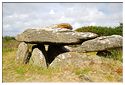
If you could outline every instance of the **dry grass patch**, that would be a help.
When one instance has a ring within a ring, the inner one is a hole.
[[[123,76],[122,62],[120,60],[116,60],[111,58],[107,58],[96,56],[95,53],[69,53],[71,54],[70,57],[74,57],[70,59],[77,59],[72,61],[75,61],[73,62],[68,58],[71,63],[67,64],[64,63],[68,60],[64,60],[66,61],[61,64],[61,67],[57,62],[57,66],[51,67],[47,69],[48,68],[44,68],[30,65],[29,64],[25,65],[21,65],[16,63],[15,60],[17,48],[16,46],[12,47],[11,48],[12,40],[11,44],[6,43],[4,43],[2,53],[3,53],[2,58],[2,81],[5,82],[122,82]],[[77,60],[81,59],[80,57],[83,57],[83,62]],[[123,58],[120,56],[119,54],[120,58]],[[8,44],[8,46],[6,45]],[[78,57],[79,56],[79,59]]]

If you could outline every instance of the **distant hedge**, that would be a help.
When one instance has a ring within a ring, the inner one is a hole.
[[[115,27],[109,27],[95,26],[87,26],[76,29],[75,31],[82,32],[92,32],[98,34],[100,36],[105,36],[117,34],[115,35],[121,35],[122,37],[123,33],[123,25],[121,22],[120,25]]]
[[[3,39],[1,40],[6,41],[15,40],[15,38],[11,36],[5,36],[1,38]]]

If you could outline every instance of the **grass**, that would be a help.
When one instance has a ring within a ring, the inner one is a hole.
[[[81,75],[89,73],[92,69],[88,67],[82,69],[80,68],[75,70],[75,74],[77,75]]]
[[[119,60],[119,61],[123,62],[123,56],[122,58],[123,54],[123,50],[122,52],[123,49],[121,48],[117,48],[115,49],[111,49],[107,51],[111,53],[110,55],[106,55],[102,54],[102,57],[110,58],[115,60]],[[101,56],[101,55],[100,54],[100,56]]]
[[[120,52],[119,53],[117,51],[119,51],[121,50],[118,50],[115,52],[113,50],[115,57],[117,53],[118,53],[119,56],[117,59],[109,58],[102,58],[102,63],[98,63],[94,62],[90,65],[90,63],[89,62],[84,64],[84,65],[79,68],[76,67],[72,65],[69,65],[69,66],[65,68],[65,66],[63,67],[57,66],[48,68],[39,67],[28,64],[24,65],[25,64],[17,64],[15,59],[16,55],[16,53],[19,42],[18,42],[14,40],[9,40],[11,41],[7,41],[3,42],[2,57],[2,81],[5,82],[82,82],[99,81],[106,81],[110,82],[115,81],[119,82],[118,81],[122,82],[122,62],[119,60],[123,58],[122,57]],[[89,56],[96,54],[94,53],[89,53],[92,55],[86,54]],[[102,80],[98,78],[98,76],[102,77]],[[72,54],[75,56],[77,55]]]
[[[111,75],[106,75],[106,78],[110,81],[114,80],[113,79],[113,76]]]
[[[109,57],[114,59],[117,60],[124,62],[123,61],[123,57],[122,59],[123,53],[122,49],[123,50],[122,48],[117,48],[119,49],[111,50],[112,55]]]
[[[59,72],[60,71],[56,68],[57,69],[48,68],[50,69],[37,67],[36,66],[26,65],[20,65],[16,63],[15,58],[15,54],[16,50],[12,51],[14,52],[9,52],[5,54],[3,54],[3,82],[10,82],[14,81],[12,82],[16,81],[20,82],[21,81],[28,81],[32,80],[33,81],[38,81],[34,79],[39,79],[37,80],[41,81],[40,79],[44,78],[45,75],[47,78],[51,78],[49,77],[51,76],[55,73]],[[37,78],[37,77],[41,77],[42,78]],[[37,76],[40,75],[42,76]]]
[[[19,74],[24,74],[26,70],[25,71],[25,67],[20,67],[16,69],[16,73]]]

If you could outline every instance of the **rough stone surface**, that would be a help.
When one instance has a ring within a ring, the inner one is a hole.
[[[86,53],[69,52],[65,53],[64,53],[56,57],[54,61],[50,64],[50,68],[55,68],[59,67],[62,71],[64,71],[66,72],[62,74],[61,77],[65,76],[65,77],[69,76],[74,73],[75,73],[80,80],[80,81],[89,82],[107,82],[105,81],[109,82],[118,81],[116,82],[122,81],[123,78],[122,77],[122,62],[115,60],[107,58],[96,56],[98,55],[94,55],[97,53],[91,52],[86,54]],[[72,73],[70,74],[66,74],[66,73],[70,72]],[[121,75],[119,75],[120,73]]]
[[[24,41],[24,42],[37,44],[37,43],[52,44],[65,44],[63,45],[72,44],[81,43],[86,40],[94,38],[98,36],[97,34],[89,32],[86,32],[82,33],[84,32],[80,32],[70,31],[72,30],[68,31],[60,30],[60,29],[58,30],[57,28],[57,30],[45,28],[44,29],[40,28],[42,29],[28,29],[26,30],[22,33],[16,36],[16,40],[19,41]]]
[[[32,52],[31,59],[30,57],[30,62],[28,63],[35,65],[36,66],[43,67],[47,67],[46,62],[46,57],[45,59],[46,55],[44,54],[45,52],[44,53],[45,50],[44,49],[42,50],[38,48],[34,48]]]
[[[113,35],[111,36],[104,36],[98,37],[94,39],[83,42],[82,45],[74,49],[73,50],[73,51],[82,52],[97,51],[101,51],[109,49],[117,48],[122,47],[123,43],[122,45],[122,36],[118,35]]]
[[[91,59],[92,56],[88,57],[86,57],[90,55],[88,54],[83,53],[82,56],[80,53],[74,52],[68,52],[66,53],[65,53],[58,55],[50,65],[50,67],[52,67],[59,66],[63,68],[64,66],[64,68],[69,66],[70,65],[74,66],[75,67],[80,67],[85,64],[84,63],[88,64],[87,63],[89,64],[91,61],[95,61],[93,59],[95,58]],[[98,62],[96,58],[96,62],[100,63],[100,62],[98,59]],[[97,52],[93,53],[95,57],[96,53]],[[101,58],[97,58],[99,59]]]
[[[28,45],[24,42],[23,42],[19,44],[17,52],[16,61],[19,63],[27,63],[27,60],[29,52]]]

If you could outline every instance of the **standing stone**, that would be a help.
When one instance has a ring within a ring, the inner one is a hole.
[[[16,60],[18,63],[22,63],[26,64],[29,53],[28,45],[24,42],[23,42],[19,44],[17,52]]]
[[[33,46],[33,49],[32,54],[30,60],[30,62],[28,63],[35,65],[36,66],[43,67],[47,67],[46,62],[46,54],[45,47],[43,46],[39,46],[41,45],[37,46],[39,45],[35,46]],[[41,48],[40,49],[40,47],[41,47]]]

